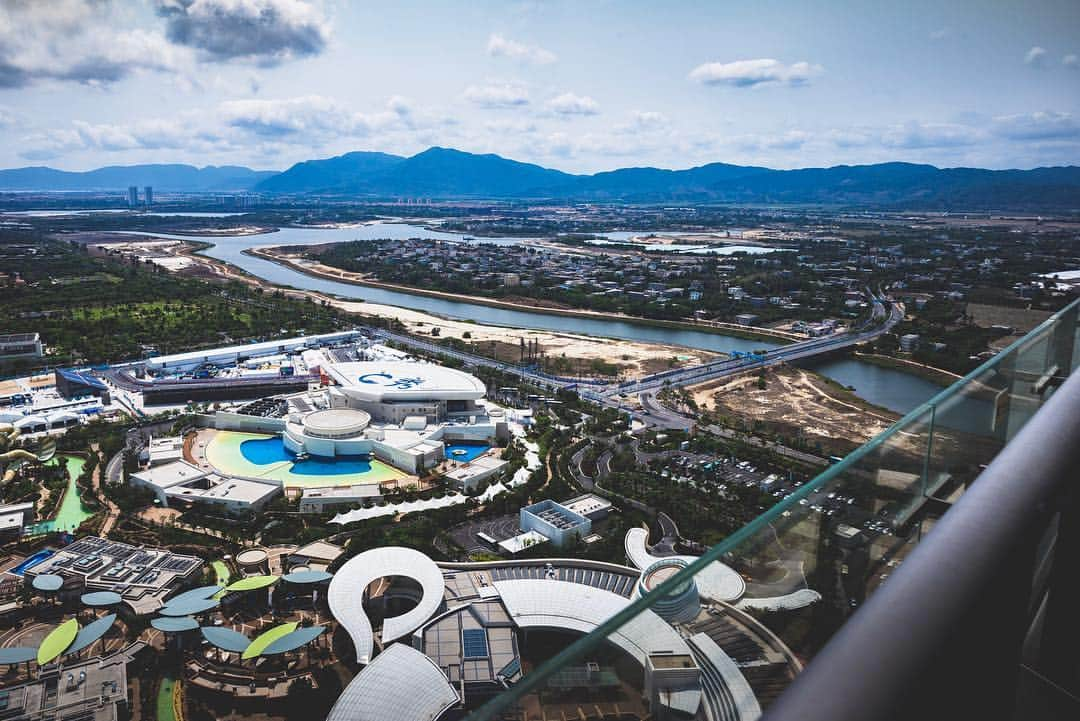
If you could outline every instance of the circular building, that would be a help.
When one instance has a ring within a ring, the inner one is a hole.
[[[265,574],[269,573],[269,559],[266,551],[259,548],[253,548],[242,551],[236,555],[236,562],[239,567],[241,574],[245,576],[255,574]]]
[[[691,576],[666,593],[653,604],[652,610],[661,617],[670,622],[690,622],[700,613],[700,600],[695,580]],[[638,594],[642,596],[652,591],[689,565],[682,558],[665,558],[653,563],[643,571],[638,582]]]

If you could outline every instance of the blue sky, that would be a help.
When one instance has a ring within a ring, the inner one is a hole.
[[[288,0],[0,0],[0,167],[45,164],[75,170],[111,164],[182,162],[280,169],[300,160],[364,149],[411,155],[434,144],[502,155],[579,173],[638,165],[685,167],[716,161],[789,168],[892,160],[999,168],[1080,163],[1080,3],[1075,0],[985,0],[882,2],[413,2],[374,3]]]

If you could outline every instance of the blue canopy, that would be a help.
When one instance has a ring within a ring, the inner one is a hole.
[[[306,571],[299,571],[287,574],[282,578],[287,582],[297,584],[311,584],[323,582],[332,579],[333,574],[325,571],[311,570]]]
[[[110,591],[100,591],[83,594],[81,597],[81,601],[84,605],[94,607],[100,607],[118,604],[122,601],[122,597],[117,593]]]
[[[65,654],[74,654],[88,647],[104,636],[113,625],[117,617],[116,613],[102,617],[81,628],[70,646],[65,650]]]
[[[216,647],[226,651],[241,653],[247,649],[251,642],[247,636],[230,628],[212,627],[201,627],[201,633],[208,642]]]
[[[194,600],[200,600],[209,599],[224,588],[224,586],[216,585],[209,585],[186,591],[166,600],[167,605],[172,605],[185,603]]]
[[[61,576],[53,574],[42,574],[34,578],[32,582],[32,587],[40,591],[52,592],[58,590],[62,587],[64,580]]]
[[[155,618],[151,620],[151,626],[156,629],[168,633],[173,633],[193,630],[199,628],[198,622],[193,618],[189,616],[181,617],[165,617]]]
[[[0,665],[11,665],[28,662],[36,659],[37,653],[37,648],[19,647],[11,647],[9,648],[0,648]]]
[[[262,654],[263,656],[281,654],[295,650],[309,643],[314,640],[326,630],[326,626],[313,626],[298,629],[280,638],[269,644]]]
[[[186,616],[201,613],[217,607],[220,602],[215,599],[191,599],[186,601],[178,603],[171,603],[160,609],[159,614],[166,616]]]

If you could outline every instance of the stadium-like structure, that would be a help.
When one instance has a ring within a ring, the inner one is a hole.
[[[538,632],[587,634],[686,563],[682,558],[651,559],[645,568],[565,558],[477,563],[437,563],[419,551],[386,546],[364,552],[347,561],[335,574],[327,594],[331,611],[352,642],[355,660],[362,668],[337,701],[328,721],[376,721],[400,717],[403,702],[408,704],[408,718],[434,721],[454,709],[473,708],[519,681],[529,669],[529,647]],[[731,721],[753,719],[799,669],[799,662],[780,640],[753,618],[730,604],[743,592],[731,578],[739,575],[720,564],[711,583],[701,587],[689,580],[654,610],[639,614],[609,637],[607,662],[582,668],[577,678],[567,669],[548,682],[569,692],[586,688],[620,689],[622,700],[633,695],[643,715],[661,718]],[[371,619],[379,613],[375,597],[402,593],[412,607],[379,623]],[[561,694],[534,699],[542,706]],[[637,538],[627,541],[636,550]]]

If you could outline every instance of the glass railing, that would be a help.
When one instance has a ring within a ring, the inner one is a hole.
[[[790,681],[791,673],[767,673],[767,665],[799,670],[889,576],[982,471],[1052,395],[1066,377],[1080,365],[1080,300],[1051,316],[1038,327],[798,489],[646,595],[635,599],[601,626],[526,672],[521,679],[466,717],[470,721],[559,717],[530,713],[558,694],[557,685],[548,684],[554,673],[588,664],[607,638],[716,561],[736,570],[746,582],[745,594],[731,606],[702,599],[703,610],[696,621],[673,624],[684,640],[707,632],[733,663],[724,668],[730,681],[733,667],[745,678],[734,685],[752,690],[763,708]],[[715,680],[709,680],[709,663],[691,643],[702,671],[700,685],[704,703],[722,707]],[[747,643],[772,646],[759,654],[742,654]],[[583,719],[595,706],[590,701],[577,709]]]

